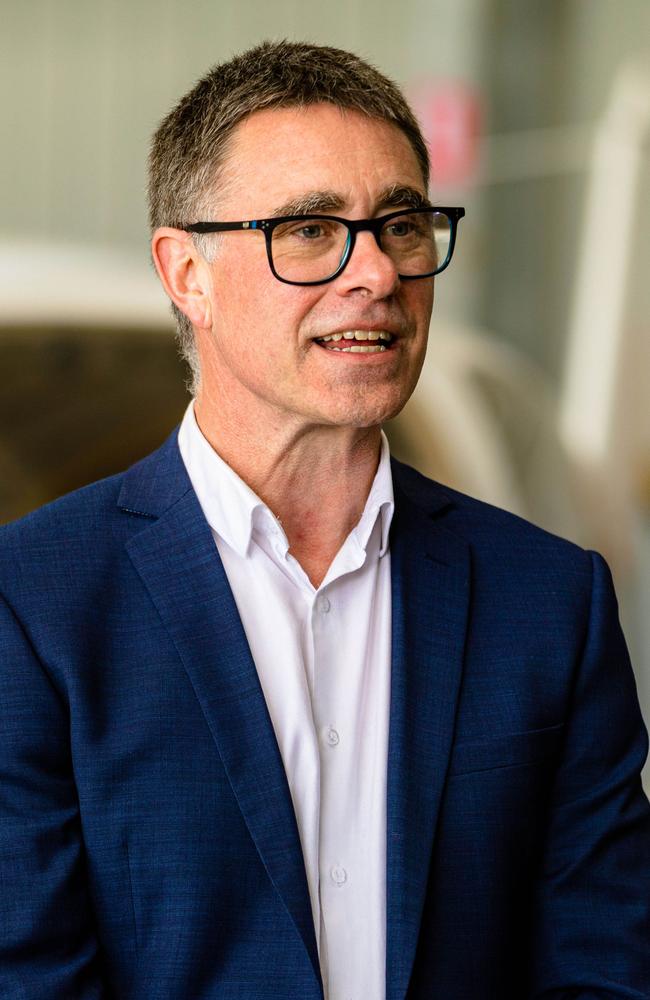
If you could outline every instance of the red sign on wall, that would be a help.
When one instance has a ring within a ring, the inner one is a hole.
[[[444,81],[418,86],[412,96],[412,102],[421,125],[429,148],[432,167],[432,185],[437,188],[445,186],[455,187],[470,183],[475,175],[478,161],[479,139],[482,122],[482,103],[478,94],[465,83],[458,81]]]

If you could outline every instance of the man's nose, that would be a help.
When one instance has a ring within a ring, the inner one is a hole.
[[[374,298],[384,298],[394,293],[399,285],[399,276],[394,262],[380,247],[374,234],[368,230],[356,233],[356,239],[350,257],[344,270],[335,283],[340,294],[347,294],[358,289],[370,292]]]

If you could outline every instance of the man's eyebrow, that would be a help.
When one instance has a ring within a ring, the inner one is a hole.
[[[272,217],[303,215],[312,213],[321,214],[344,210],[345,199],[335,191],[325,190],[308,192],[293,199],[281,205],[273,211]],[[432,207],[428,198],[416,189],[409,186],[394,184],[382,191],[377,200],[377,210],[402,207],[419,208],[427,208]]]
[[[322,190],[324,191],[311,191],[297,197],[285,203],[273,211],[272,217],[310,214],[311,213],[321,214],[341,210],[344,205],[344,200],[340,195],[333,191]]]
[[[428,198],[418,190],[409,186],[400,185],[394,184],[382,192],[379,197],[377,203],[377,209],[388,208],[392,207],[397,208],[404,206],[411,208],[431,208],[432,205]]]

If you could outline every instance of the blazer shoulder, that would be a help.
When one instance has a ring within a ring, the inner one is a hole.
[[[116,505],[125,472],[123,471],[78,488],[53,500],[13,521],[0,525],[0,553],[15,544],[23,544],[39,537],[52,537],[73,530],[77,530],[81,524],[105,519],[107,512]]]
[[[550,531],[518,515],[428,478],[414,468],[393,459],[394,483],[411,501],[423,510],[437,510],[437,520],[447,529],[461,536],[470,543],[475,552],[489,554],[492,559],[511,559],[519,565],[528,561],[558,562],[577,567],[590,574],[591,562],[589,553],[577,543]]]

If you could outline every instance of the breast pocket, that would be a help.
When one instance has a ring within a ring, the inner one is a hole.
[[[530,765],[559,756],[564,734],[564,723],[541,729],[502,735],[488,739],[472,741],[466,740],[456,743],[452,750],[449,772],[449,776],[509,767],[516,767]]]

